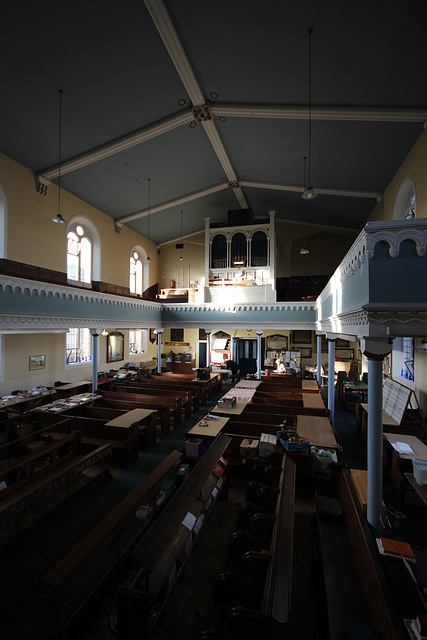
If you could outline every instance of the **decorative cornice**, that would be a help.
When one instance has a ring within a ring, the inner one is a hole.
[[[5,275],[0,275],[0,291],[4,292],[8,290],[15,294],[38,296],[45,298],[54,298],[78,302],[93,303],[102,303],[113,306],[136,309],[143,311],[159,311],[163,305],[159,303],[98,292],[89,289],[79,288],[71,286],[59,285]]]
[[[176,304],[178,305],[167,304],[163,305],[163,313],[165,316],[169,312],[188,314],[199,312],[205,313],[210,312],[242,313],[247,312],[251,313],[256,311],[269,312],[278,312],[282,313],[298,311],[315,311],[316,307],[315,303],[296,302],[289,302],[285,303],[239,303],[227,305],[219,305],[208,303],[198,305],[192,304]]]
[[[100,327],[113,330],[119,328],[124,324],[123,320],[95,317],[97,318],[83,318],[63,316],[38,316],[24,315],[2,314],[0,317],[0,334],[2,330],[21,332],[25,330],[34,330],[35,334],[39,330],[48,330],[76,328],[85,328]],[[126,320],[126,329],[160,328],[161,322],[138,320]]]
[[[366,258],[372,259],[374,255],[375,247],[379,242],[386,242],[389,246],[389,254],[391,258],[397,258],[403,241],[410,240],[415,244],[417,254],[420,258],[426,255],[427,247],[427,219],[416,219],[414,220],[398,220],[368,223],[356,239],[352,246],[339,266],[336,273],[339,272],[341,282],[345,282],[351,275],[361,267]]]

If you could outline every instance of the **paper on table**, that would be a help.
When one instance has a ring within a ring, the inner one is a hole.
[[[403,454],[410,455],[414,455],[414,451],[412,449],[407,443],[401,442],[396,442],[392,444],[394,445],[393,446],[398,453]]]
[[[182,523],[189,531],[193,531],[192,530],[196,521],[196,517],[190,512],[188,512],[185,517]]]

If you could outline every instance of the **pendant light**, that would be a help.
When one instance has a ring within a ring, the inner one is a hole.
[[[309,114],[308,147],[308,184],[304,181],[304,191],[301,197],[305,200],[311,200],[317,197],[317,193],[311,185],[311,172],[312,150],[311,151],[312,143],[312,101],[311,97],[312,87],[312,64],[311,41],[313,29],[309,27],[308,31],[309,41],[308,53],[309,63],[308,71],[309,89]]]
[[[59,88],[59,124],[58,147],[58,202],[57,213],[52,221],[56,223],[64,223],[65,221],[61,214],[61,166],[62,144],[62,97],[63,91]]]
[[[301,203],[302,223],[303,242],[302,247],[300,250],[300,255],[305,255],[309,254],[309,250],[306,248],[305,243],[305,234],[304,213],[304,204],[305,206],[304,199],[303,199]],[[304,185],[306,182],[306,164],[307,158],[305,155],[304,160],[304,172],[303,170]]]
[[[150,216],[151,194],[151,180],[152,179],[148,178],[148,213],[147,232],[148,242],[147,251],[147,255],[146,262],[149,263],[151,262],[151,259],[148,254],[148,250],[150,242]]]

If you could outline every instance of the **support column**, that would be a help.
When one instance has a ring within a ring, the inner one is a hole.
[[[262,356],[262,344],[261,339],[263,332],[264,331],[256,331],[257,337],[257,379],[261,381]]]
[[[332,425],[334,428],[335,416],[335,348],[335,342],[336,338],[335,334],[327,334],[328,344],[328,408]]]
[[[211,343],[211,331],[206,331],[207,340],[206,347],[206,367],[208,367],[208,369],[211,365],[210,359]]]
[[[94,393],[98,387],[98,363],[99,355],[98,357],[99,349],[99,336],[103,330],[99,329],[91,328],[90,333],[92,336],[92,393]]]
[[[210,260],[210,218],[205,216],[205,287],[209,287]]]
[[[317,334],[317,380],[319,387],[320,388],[322,384],[321,371],[322,371],[321,362],[321,346],[322,338],[321,334]]]
[[[383,413],[382,409],[383,399],[383,359],[392,351],[392,342],[386,339],[368,339],[361,340],[361,348],[363,353],[368,359],[368,396],[367,447],[367,486],[368,490],[367,503],[367,520],[377,536],[381,536],[382,530],[382,519],[383,473]]]
[[[163,330],[157,330],[157,345],[158,349],[157,360],[157,373],[161,374],[161,358],[162,340],[162,336]]]
[[[276,291],[276,241],[275,222],[275,218],[276,210],[269,210],[270,222],[270,227],[269,250],[269,258],[270,276],[270,280],[273,291]]]

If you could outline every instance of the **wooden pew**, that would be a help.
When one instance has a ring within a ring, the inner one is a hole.
[[[205,404],[207,400],[211,398],[222,390],[222,376],[219,374],[212,374],[210,378],[206,380],[198,380],[196,374],[179,374],[175,373],[171,374],[161,373],[150,377],[155,379],[160,377],[162,379],[171,378],[174,380],[179,380],[183,382],[189,382],[201,390],[201,403]]]
[[[246,407],[241,415],[253,414],[258,413],[262,415],[270,414],[268,415],[284,416],[288,421],[288,415],[291,422],[293,422],[292,418],[300,414],[305,415],[328,415],[328,411],[326,407],[320,409],[303,407],[294,407],[286,404],[280,405],[264,403],[247,403]]]
[[[295,490],[295,466],[290,458],[284,455],[282,459],[283,469],[277,490],[265,487],[272,495],[273,503],[272,516],[262,512],[252,517],[255,549],[251,550],[251,542],[244,543],[243,554],[241,559],[242,573],[235,574],[229,571],[220,575],[216,585],[216,592],[219,603],[210,631],[200,635],[198,639],[213,637],[212,633],[222,633],[224,629],[224,622],[226,618],[226,637],[231,632],[234,639],[286,637],[286,625],[290,608],[290,599],[292,576],[294,502]]]
[[[117,611],[115,617],[114,632],[118,640],[135,638],[142,640],[148,637],[164,614],[169,595],[173,587],[170,577],[186,545],[188,539],[192,536],[192,546],[196,543],[210,512],[217,500],[225,483],[218,483],[218,478],[213,472],[229,443],[229,438],[220,434],[194,468],[185,482],[181,486],[132,553],[133,563],[132,578],[129,583],[120,585],[117,592]],[[182,523],[189,512],[198,520],[202,514],[206,514],[200,529],[194,536]],[[179,580],[183,573],[186,561],[191,556],[191,550],[187,550],[186,557],[177,569],[173,583]],[[222,484],[215,497],[211,495],[218,484]],[[151,612],[154,605],[156,609],[156,614],[152,619]]]
[[[25,515],[26,511],[47,495],[65,487],[65,495],[61,496],[62,501],[66,500],[71,494],[74,481],[79,478],[84,470],[94,465],[98,467],[100,473],[105,471],[112,452],[112,448],[110,443],[105,444],[86,455],[81,454],[74,450],[74,442],[79,438],[79,434],[75,432],[73,434],[65,435],[45,450],[45,454],[51,458],[51,462],[36,472],[9,486],[1,492],[0,509],[0,522],[2,526],[13,522],[13,528],[10,532],[10,536],[16,535],[29,526]],[[65,446],[66,452],[60,458],[56,455]],[[46,511],[33,511],[37,515],[42,516]],[[32,454],[33,463],[37,461],[37,456]],[[71,452],[67,451],[71,447]]]
[[[138,424],[134,422],[125,425],[121,424],[115,424],[114,421],[107,422],[103,419],[84,417],[69,415],[65,418],[64,412],[64,421],[55,425],[56,432],[61,433],[65,431],[76,431],[81,433],[81,446],[92,447],[98,447],[108,442],[112,444],[113,451],[120,456],[120,461],[126,465],[138,458],[138,445],[139,431]],[[46,425],[53,425],[57,420],[57,416],[44,412],[39,416],[39,420],[43,420]]]
[[[147,409],[123,409],[101,406],[94,406],[82,405],[66,411],[64,415],[75,415],[80,417],[84,417],[100,419],[108,423],[117,418],[122,418],[124,422],[133,419],[138,426],[139,434],[139,449],[148,450],[156,444],[156,426],[158,411]],[[147,416],[141,415],[143,411]]]
[[[53,618],[55,637],[59,637],[82,610],[86,604],[116,568],[123,557],[134,544],[148,525],[152,516],[157,512],[161,485],[169,477],[174,474],[181,460],[181,454],[177,451],[173,451],[100,522],[43,576],[42,580],[46,587],[45,599]],[[150,518],[140,524],[135,534],[130,524],[134,519],[136,511],[144,504],[149,504],[151,508]],[[89,578],[91,565],[104,551],[108,551],[108,559],[101,573],[96,572],[96,577]],[[74,587],[79,591],[79,600],[72,605],[70,596]]]
[[[187,386],[180,383],[176,384],[170,384],[167,382],[158,382],[147,380],[149,381],[133,381],[125,382],[122,386],[124,390],[130,389],[138,389],[140,393],[158,393],[163,394],[168,393],[179,394],[182,398],[182,403],[185,413],[185,418],[190,417],[193,411],[198,409],[199,404],[198,395],[198,389],[188,389]]]
[[[125,399],[130,399],[134,396],[142,403],[145,399],[147,402],[163,404],[167,403],[171,407],[170,412],[173,417],[175,427],[181,423],[182,417],[182,395],[175,393],[161,391],[149,393],[142,393],[136,388],[130,386],[118,385],[112,385],[109,391],[104,393],[117,393]]]
[[[331,640],[346,637],[346,621],[350,619],[369,624],[376,629],[384,640],[399,640],[407,637],[402,618],[398,614],[376,544],[360,507],[351,482],[348,469],[337,467],[336,491],[329,491],[318,504],[318,522],[325,580],[330,632]],[[336,516],[337,506],[333,506],[333,516],[329,515],[332,510],[328,502],[337,499],[342,509],[342,521]]]
[[[129,394],[101,390],[96,392],[103,397],[95,401],[91,406],[106,406],[125,409],[129,410],[140,407],[150,409],[155,409],[158,413],[160,422],[161,438],[170,433],[170,419],[174,411],[166,401],[162,402],[157,398],[152,398],[152,402],[133,394]]]

